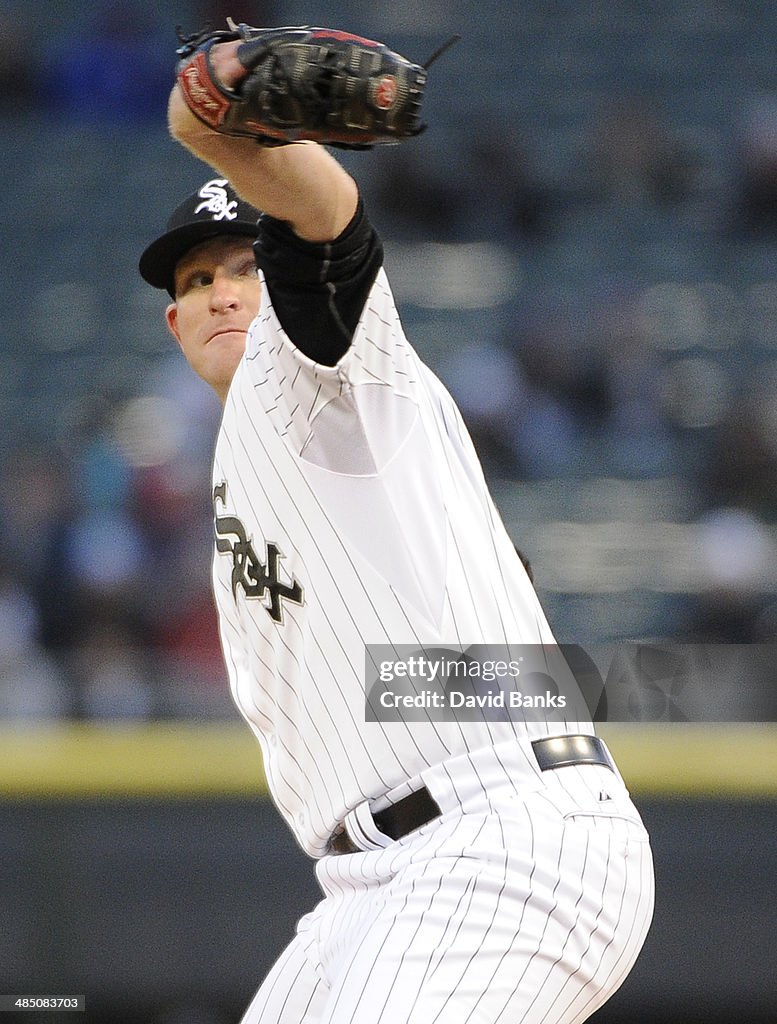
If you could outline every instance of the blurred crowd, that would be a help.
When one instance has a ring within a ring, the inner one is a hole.
[[[547,173],[527,134],[509,133],[488,117],[456,150],[456,164],[430,161],[410,146],[371,164],[363,187],[384,237],[421,245],[483,240],[512,255],[527,283],[485,309],[477,337],[430,360],[458,400],[490,478],[519,481],[600,479],[672,479],[689,494],[689,516],[700,525],[698,560],[707,566],[707,586],[675,598],[673,624],[665,639],[742,643],[773,641],[777,627],[777,559],[773,532],[777,509],[777,280],[737,274],[753,251],[765,267],[777,251],[777,81],[773,92],[754,91],[726,127],[730,168],[712,167],[700,139],[677,127],[659,102],[619,95],[592,113],[569,174]],[[144,396],[92,395],[57,446],[19,438],[0,465],[0,716],[19,720],[66,716],[141,721],[149,718],[231,715],[209,586],[211,533],[209,454],[218,419],[217,403],[192,387],[172,354],[169,375]],[[77,123],[157,124],[163,119],[170,74],[168,49],[146,7],[97,5],[66,50],[48,56],[4,45],[10,56],[0,70],[0,116],[28,107]],[[662,282],[641,278],[631,246],[652,225],[641,260],[664,260],[674,273]],[[679,235],[716,256],[682,278],[682,256],[671,250]],[[283,4],[233,4],[227,14],[262,24],[276,22]],[[0,40],[19,40],[19,26],[0,7]],[[205,7],[210,21],[223,22],[222,4],[191,5],[193,22]],[[591,265],[603,245],[612,249],[606,271]],[[609,232],[607,243],[591,244],[598,229]],[[550,285],[539,267],[559,269]]]
[[[22,444],[3,465],[0,505],[0,713],[17,718],[59,716],[140,720],[159,717],[223,715],[228,711],[228,698],[210,589],[211,518],[208,449],[216,428],[217,404],[175,369],[176,405],[172,414],[165,394],[113,404],[109,399],[97,399],[75,426],[66,446],[53,449]],[[195,394],[194,408],[187,408],[187,390]]]

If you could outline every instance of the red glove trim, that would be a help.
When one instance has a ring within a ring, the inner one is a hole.
[[[370,47],[378,47],[383,48],[384,44],[356,35],[346,32],[337,30],[319,29],[314,29],[310,35],[310,39],[323,39],[328,38],[342,42],[352,42]]]
[[[188,106],[197,117],[214,130],[219,130],[230,107],[230,101],[218,88],[212,79],[207,59],[207,52],[201,51],[178,73],[178,81]]]

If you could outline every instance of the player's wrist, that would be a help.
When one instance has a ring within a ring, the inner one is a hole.
[[[216,134],[192,113],[177,82],[171,91],[168,103],[168,127],[173,138],[184,144],[192,144],[200,135]]]

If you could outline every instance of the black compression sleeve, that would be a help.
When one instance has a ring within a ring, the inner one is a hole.
[[[341,235],[331,243],[312,243],[299,238],[286,223],[264,215],[260,218],[258,238],[254,246],[257,265],[263,271],[272,302],[282,327],[292,342],[309,358],[324,365],[334,365],[347,351],[367,297],[383,260],[382,244],[367,217],[360,198],[356,214]]]

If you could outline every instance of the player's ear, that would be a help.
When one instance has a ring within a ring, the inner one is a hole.
[[[181,339],[178,327],[177,306],[177,302],[172,302],[167,307],[165,311],[165,318],[168,329],[180,346],[181,344]]]

